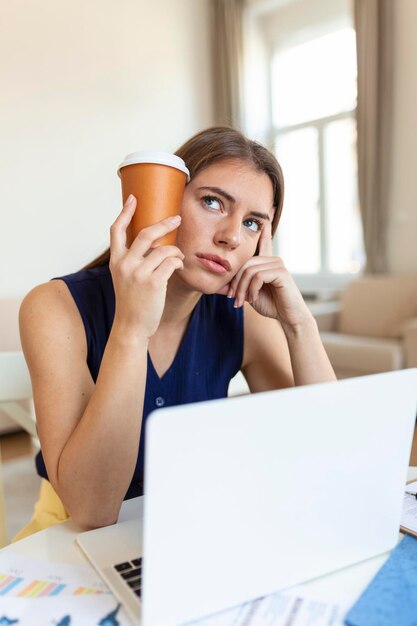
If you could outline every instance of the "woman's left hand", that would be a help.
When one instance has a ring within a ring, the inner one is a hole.
[[[292,277],[286,268],[281,258],[273,256],[271,233],[271,225],[268,221],[263,227],[258,246],[259,256],[255,256],[248,260],[237,273],[230,283],[219,292],[235,298],[235,307],[243,306],[245,300],[249,302],[256,311],[263,316],[277,319],[285,327],[296,327],[311,319],[311,314],[303,299],[301,294]]]

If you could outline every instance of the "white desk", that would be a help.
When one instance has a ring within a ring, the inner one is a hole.
[[[351,607],[388,557],[389,553],[385,554],[314,580],[298,587],[319,600],[337,603],[346,611]],[[76,563],[89,563],[75,543],[75,537],[83,530],[72,521],[67,521],[40,532],[3,549],[20,555],[53,562]],[[132,519],[139,516],[143,503],[143,498],[137,498],[123,503],[119,519],[121,521]],[[408,474],[408,480],[417,479],[417,467],[410,467]]]
[[[0,552],[6,551],[41,560],[58,563],[89,563],[86,558],[78,547],[75,540],[77,535],[85,530],[70,520],[56,525],[9,545]],[[119,521],[123,521],[138,518],[142,510],[143,498],[136,498],[123,502],[119,517]]]

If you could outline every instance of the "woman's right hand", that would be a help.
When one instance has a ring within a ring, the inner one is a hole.
[[[120,214],[110,229],[110,267],[116,300],[115,323],[125,331],[147,340],[155,333],[159,325],[165,304],[167,283],[174,271],[183,268],[184,255],[177,246],[160,246],[152,248],[155,241],[178,227],[181,220],[180,216],[168,218],[139,232],[129,248],[127,247],[126,232],[136,208],[137,202],[135,196],[129,196]]]

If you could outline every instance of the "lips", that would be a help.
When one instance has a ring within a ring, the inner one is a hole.
[[[227,272],[231,270],[231,265],[227,260],[220,257],[216,255],[208,254],[196,254],[197,257],[203,265],[212,271],[216,273],[223,273]]]

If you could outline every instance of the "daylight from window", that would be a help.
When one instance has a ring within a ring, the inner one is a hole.
[[[345,28],[292,47],[278,47],[272,57],[271,80],[272,123],[277,156],[283,168],[286,185],[284,211],[278,232],[277,249],[291,271],[298,273],[354,273],[360,270],[364,260],[361,226],[357,195],[356,142],[356,64],[355,33],[352,28]]]

